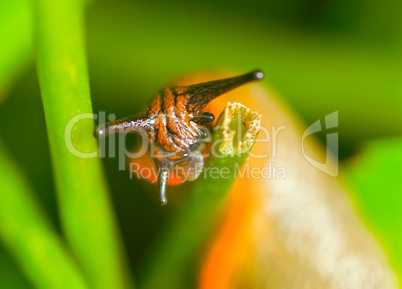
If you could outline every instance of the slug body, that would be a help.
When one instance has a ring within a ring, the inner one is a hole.
[[[161,203],[167,204],[166,191],[169,171],[174,170],[178,173],[186,176],[187,180],[193,180],[197,178],[203,168],[203,157],[199,150],[200,144],[206,140],[205,124],[211,123],[214,119],[214,115],[204,110],[210,101],[224,93],[251,81],[262,79],[264,74],[260,71],[253,71],[236,77],[202,83],[189,86],[182,86],[167,88],[158,93],[142,113],[107,123],[96,128],[95,137],[100,138],[116,133],[129,133],[146,134],[151,152],[158,169],[159,194]]]

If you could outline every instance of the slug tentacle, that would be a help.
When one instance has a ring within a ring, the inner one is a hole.
[[[148,142],[153,149],[154,156],[158,169],[159,193],[161,204],[167,204],[166,188],[170,172],[178,168],[178,172],[189,180],[194,180],[199,176],[204,163],[202,155],[199,150],[202,143],[207,141],[207,134],[199,124],[205,123],[208,131],[208,123],[214,122],[214,115],[204,111],[209,102],[215,98],[250,81],[262,79],[264,75],[261,71],[257,70],[246,74],[235,77],[187,86],[181,86],[164,89],[155,96],[142,114],[131,116],[107,123],[96,128],[94,135],[98,138],[107,136],[116,133],[141,133],[145,132],[148,138]]]
[[[169,174],[169,170],[167,166],[166,165],[162,165],[159,169],[158,179],[159,187],[159,193],[160,201],[162,205],[166,205],[167,201],[166,192],[167,183]]]
[[[260,70],[256,70],[249,73],[235,77],[198,84],[193,85],[183,88],[185,94],[189,94],[189,99],[187,105],[188,111],[193,112],[197,112],[203,110],[207,105],[210,102],[215,98],[221,95],[242,85],[255,80],[261,80],[264,76]]]
[[[140,114],[136,115],[127,117],[114,121],[109,122],[96,128],[94,134],[96,138],[106,137],[112,134],[119,133],[139,133],[145,129],[151,129],[154,124],[154,120],[149,118],[147,114]]]

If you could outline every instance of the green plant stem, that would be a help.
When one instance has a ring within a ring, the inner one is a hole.
[[[249,111],[238,103],[227,107],[218,120],[213,133],[212,144],[219,142],[215,148],[216,154],[209,152],[211,156],[204,170],[188,194],[188,198],[184,201],[183,205],[170,221],[153,249],[150,257],[145,265],[144,274],[140,288],[145,289],[162,288],[166,289],[189,288],[195,287],[188,276],[195,272],[189,272],[189,268],[194,268],[195,263],[208,238],[226,199],[231,187],[236,179],[236,168],[241,168],[248,156],[259,130],[260,117],[255,113]],[[240,150],[237,146],[235,141],[223,133],[226,127],[236,132],[235,137],[240,136],[243,144]],[[220,178],[218,169],[222,172],[226,178]],[[246,135],[245,130],[251,134],[247,137],[243,137]]]
[[[82,289],[89,288],[82,274],[67,251],[59,238],[47,220],[33,197],[33,193],[26,181],[21,175],[12,160],[10,159],[1,142],[0,143],[0,232],[0,238],[15,258],[26,274],[36,287],[42,289],[52,289],[56,288],[63,289]]]
[[[131,284],[122,252],[121,242],[104,175],[99,158],[82,158],[71,153],[67,147],[64,136],[67,125],[72,118],[83,113],[92,114],[92,110],[84,45],[83,20],[84,1],[72,0],[36,0],[36,25],[35,29],[38,73],[45,115],[55,177],[62,223],[66,236],[89,281],[92,288],[102,288],[109,289],[130,288]],[[75,149],[81,152],[97,152],[97,143],[93,135],[94,124],[92,119],[86,118],[78,122],[73,126],[71,134],[66,136],[71,142]]]

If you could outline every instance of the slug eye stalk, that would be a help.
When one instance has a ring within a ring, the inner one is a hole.
[[[158,170],[159,195],[162,206],[167,203],[166,190],[170,170],[175,167],[193,175],[192,179],[196,179],[203,165],[203,160],[198,151],[204,137],[204,132],[199,128],[200,124],[212,122],[215,118],[213,114],[204,111],[209,102],[221,95],[251,81],[263,79],[264,75],[261,71],[256,70],[246,74],[230,78],[218,80],[187,86],[180,86],[165,89],[153,97],[151,103],[145,108],[143,113],[127,117],[114,121],[109,122],[96,128],[94,134],[96,138],[104,137],[116,133],[140,133],[145,130],[148,138],[148,142],[154,150],[155,160]]]

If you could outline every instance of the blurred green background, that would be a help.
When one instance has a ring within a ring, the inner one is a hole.
[[[402,273],[402,80],[402,33],[400,1],[348,0],[319,1],[315,0],[302,0],[202,1],[119,1],[92,1],[87,5],[86,28],[89,72],[94,112],[101,110],[121,117],[139,112],[146,101],[159,89],[175,77],[201,71],[228,69],[243,71],[259,68],[266,73],[266,83],[272,87],[307,125],[335,110],[339,111],[340,156],[343,166],[339,174],[355,191],[354,199],[361,215],[383,245],[400,277]],[[33,17],[30,0],[0,1],[0,135],[28,178],[55,227],[60,229],[54,190],[45,122],[33,57]],[[153,194],[155,189],[152,185],[127,178],[127,172],[118,171],[117,159],[105,159],[105,166],[112,196],[133,272],[137,272],[147,249],[166,216],[174,210],[186,185],[171,194],[171,206],[161,207]],[[0,288],[31,288],[9,255],[0,246]]]

